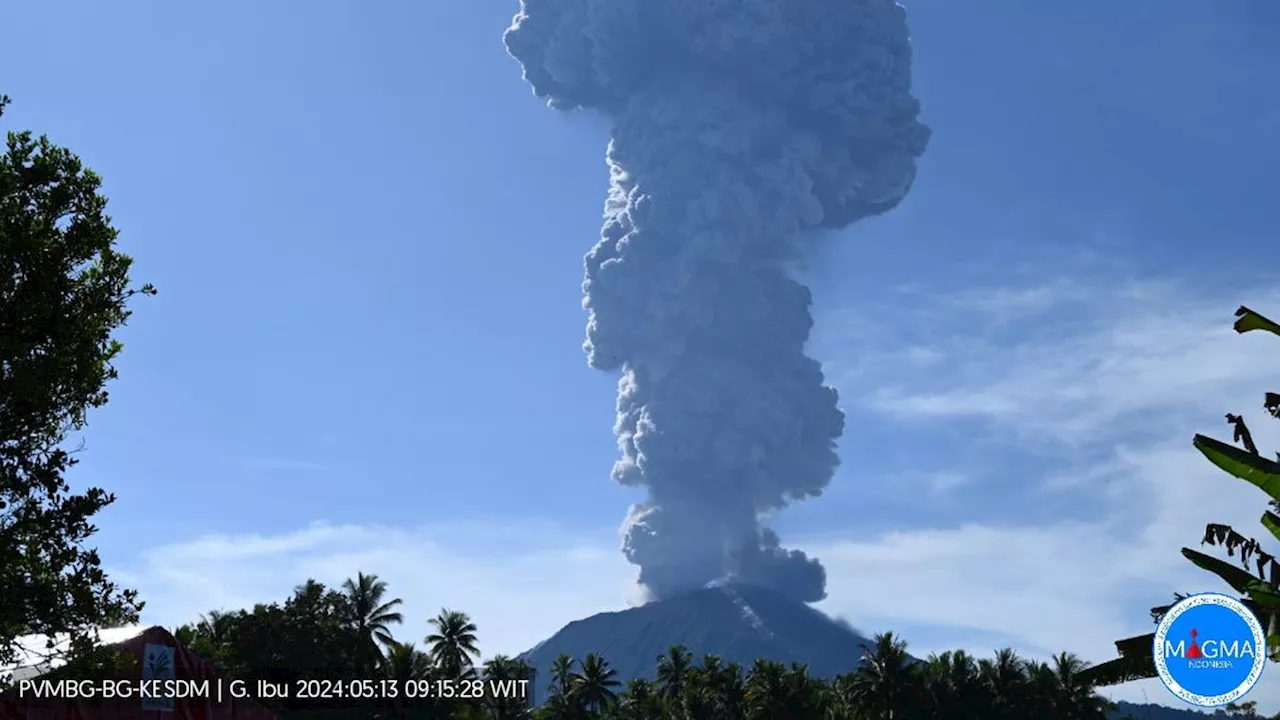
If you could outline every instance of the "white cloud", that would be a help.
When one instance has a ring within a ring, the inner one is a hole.
[[[443,607],[466,611],[478,625],[482,652],[512,654],[526,650],[572,620],[623,606],[635,575],[615,547],[598,540],[573,536],[546,525],[494,522],[423,528],[402,528],[318,523],[304,529],[272,535],[208,536],[152,549],[129,565],[112,570],[114,580],[138,589],[146,602],[142,621],[170,627],[192,621],[208,610],[246,608],[260,602],[282,601],[308,577],[334,587],[358,572],[374,573],[387,582],[390,595],[405,599],[405,624],[394,632],[401,639],[420,642],[429,630],[425,622]]]
[[[914,305],[873,316],[846,315],[843,326],[874,342],[878,353],[852,352],[864,361],[842,368],[845,400],[921,428],[980,419],[973,432],[1031,447],[1065,449],[1080,462],[1030,468],[1025,483],[1041,490],[1018,501],[1069,504],[1074,496],[1102,506],[1102,513],[1067,513],[1059,522],[1034,524],[1020,518],[1022,508],[1003,505],[1005,522],[930,528],[906,526],[882,537],[816,537],[791,541],[822,559],[828,568],[830,597],[822,607],[870,632],[898,627],[950,627],[946,643],[986,652],[993,636],[1040,658],[1064,649],[1095,662],[1114,657],[1114,640],[1151,631],[1148,607],[1169,601],[1173,592],[1224,589],[1181,557],[1177,548],[1198,543],[1205,522],[1227,522],[1249,534],[1265,534],[1257,524],[1265,499],[1257,490],[1218,472],[1189,446],[1192,432],[1228,435],[1222,413],[1245,411],[1261,447],[1280,448],[1280,424],[1255,411],[1274,376],[1280,338],[1232,333],[1230,314],[1242,299],[1263,311],[1280,307],[1280,294],[1258,292],[1230,298],[1182,293],[1173,284],[1078,286],[1056,283],[1045,289],[997,290],[985,298],[970,291],[955,305],[949,296],[915,294]],[[496,522],[446,527],[406,528],[321,524],[268,536],[211,536],[154,549],[115,576],[148,599],[145,621],[171,625],[191,620],[202,611],[282,599],[307,576],[335,585],[358,571],[376,572],[408,603],[403,638],[421,639],[427,618],[444,606],[465,610],[477,620],[485,653],[519,653],[573,620],[623,605],[633,576],[609,535],[576,536],[550,526]],[[971,468],[956,467],[916,476],[933,490],[980,495],[985,489]],[[1173,703],[1160,686],[1147,681],[1114,689],[1115,697]],[[1252,697],[1280,710],[1280,682],[1260,685]],[[908,639],[919,654],[946,649],[924,632]],[[981,330],[994,324],[1024,330],[1020,335],[986,338]],[[905,316],[918,337],[901,338],[898,330]],[[858,398],[857,387],[883,388]],[[1053,320],[1066,307],[1071,321]]]
[[[1130,283],[1114,287],[1065,286],[1057,283],[1042,292],[996,289],[986,298],[975,292],[932,298],[932,303],[916,309],[915,321],[927,328],[932,323],[939,334],[933,338],[935,352],[953,360],[953,372],[912,374],[910,364],[896,364],[898,378],[889,378],[867,400],[875,409],[902,419],[962,417],[981,418],[1051,441],[1095,443],[1119,425],[1171,427],[1158,416],[1176,413],[1182,419],[1211,416],[1233,407],[1259,407],[1263,385],[1275,377],[1275,337],[1254,335],[1237,336],[1231,328],[1232,313],[1242,299],[1263,307],[1280,307],[1280,293],[1266,291],[1247,297],[1188,298],[1171,285]],[[1016,310],[1030,340],[1014,343],[982,339],[993,323],[1005,323]],[[944,326],[939,320],[962,308],[985,308],[987,323],[973,322],[958,328]],[[1047,298],[1072,308],[1071,319],[1055,318]],[[1036,299],[1031,310],[1024,298]]]
[[[1148,608],[1169,601],[1173,591],[1230,590],[1180,556],[1180,546],[1196,547],[1206,522],[1225,522],[1264,541],[1271,539],[1257,523],[1267,500],[1258,490],[1215,469],[1190,446],[1195,431],[1229,438],[1224,412],[1245,413],[1260,447],[1280,448],[1280,425],[1259,410],[1263,392],[1280,387],[1276,372],[1280,339],[1260,333],[1239,336],[1230,328],[1238,303],[1280,313],[1280,294],[1265,289],[1219,296],[1192,293],[1172,283],[1088,285],[1053,282],[1044,287],[927,295],[911,289],[879,328],[865,314],[848,322],[876,352],[834,372],[843,379],[842,395],[865,407],[922,429],[976,420],[970,435],[1015,444],[1024,452],[1041,448],[1055,459],[1027,469],[1025,481],[1043,492],[1019,498],[1073,497],[1102,504],[1102,514],[1065,513],[1060,522],[1035,524],[1019,519],[1021,509],[994,495],[989,498],[1007,520],[1002,524],[933,528],[910,527],[877,538],[814,538],[801,546],[826,562],[831,580],[826,610],[848,616],[858,627],[959,626],[978,638],[1002,635],[1019,651],[1040,656],[1066,649],[1094,662],[1114,658],[1114,640],[1151,631]],[[1111,695],[1136,701],[1174,702],[1154,680],[1117,687]],[[923,367],[909,360],[922,335],[946,362]],[[1250,698],[1280,710],[1280,683],[1262,683]],[[945,649],[922,637],[909,639],[919,654]],[[987,331],[1011,324],[1023,331],[1014,336]],[[889,341],[905,327],[912,335],[895,346]],[[857,388],[878,387],[857,400]],[[830,348],[840,348],[839,338],[828,338]]]

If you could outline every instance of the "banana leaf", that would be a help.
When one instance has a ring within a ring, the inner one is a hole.
[[[1280,336],[1280,325],[1242,305],[1235,313],[1237,319],[1234,324],[1234,329],[1239,333],[1243,333],[1258,330],[1265,330]]]
[[[1263,490],[1274,500],[1280,501],[1280,463],[1255,455],[1223,442],[1198,434],[1194,438],[1193,445],[1213,463],[1230,474],[1251,483]]]
[[[1273,611],[1280,610],[1280,594],[1268,584],[1259,580],[1256,580],[1248,586],[1247,593],[1253,604],[1265,611]]]
[[[1153,659],[1150,654],[1143,657],[1123,657],[1112,660],[1087,668],[1079,673],[1080,680],[1092,686],[1097,687],[1116,685],[1136,680],[1157,677]]]
[[[1280,516],[1267,510],[1264,514],[1261,520],[1262,525],[1268,529],[1277,539],[1280,539]]]
[[[1221,560],[1185,547],[1181,551],[1186,558],[1198,566],[1219,576],[1238,592],[1246,595],[1251,584],[1260,581],[1257,577],[1246,570]]]
[[[1155,634],[1150,632],[1149,634],[1118,640],[1115,644],[1119,655],[1126,658],[1139,657],[1151,657]]]

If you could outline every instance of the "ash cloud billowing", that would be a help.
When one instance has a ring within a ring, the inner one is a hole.
[[[590,312],[585,347],[592,368],[621,372],[616,431],[622,455],[611,473],[620,484],[647,489],[647,501],[632,507],[624,525],[623,552],[640,570],[639,581],[655,599],[726,577],[767,587],[806,603],[825,598],[825,568],[801,552],[784,548],[760,518],[793,502],[822,494],[839,464],[835,447],[845,425],[835,389],[825,385],[820,365],[804,353],[812,323],[810,291],[787,274],[805,231],[840,227],[895,207],[909,191],[930,133],[917,119],[920,105],[911,93],[911,54],[904,9],[890,0],[525,0],[504,41],[537,95],[556,108],[599,110],[615,123],[607,153],[611,176],[601,240],[585,257],[584,306]]]

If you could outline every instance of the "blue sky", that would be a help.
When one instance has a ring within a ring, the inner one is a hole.
[[[93,414],[76,483],[102,485],[120,497],[101,517],[100,550],[117,577],[143,591],[146,621],[175,625],[204,611],[278,599],[309,575],[333,583],[360,570],[379,573],[407,603],[404,637],[417,639],[441,605],[475,615],[486,652],[519,652],[574,618],[627,604],[632,570],[617,551],[617,528],[635,495],[611,483],[615,378],[587,369],[582,352],[581,257],[597,238],[606,183],[604,121],[553,112],[532,96],[500,42],[516,6],[506,2],[118,3],[50,0],[10,5],[0,57],[0,90],[14,97],[5,126],[33,128],[74,149],[101,174],[138,281],[157,284],[160,296],[137,303],[110,406]],[[981,651],[1008,644],[1033,655],[1067,649],[1095,661],[1111,657],[1113,639],[1147,631],[1147,609],[1182,591],[1215,590],[1176,554],[1212,520],[1254,528],[1263,497],[1216,475],[1189,448],[1191,432],[1226,434],[1222,413],[1245,411],[1259,439],[1280,447],[1280,435],[1256,407],[1274,372],[1275,343],[1230,334],[1231,311],[1242,302],[1279,316],[1274,170],[1280,151],[1280,101],[1263,91],[1279,61],[1280,6],[1267,3],[1112,4],[1093,0],[1058,7],[994,0],[976,6],[924,0],[908,4],[916,52],[916,90],[934,134],[915,189],[898,211],[812,243],[808,279],[817,300],[813,350],[840,391],[848,419],[841,470],[826,497],[783,512],[774,522],[786,541],[820,556],[831,577],[825,609],[868,631],[898,629],[919,653],[961,645]],[[1145,682],[1115,691],[1121,698],[1165,700],[1164,690]],[[1280,704],[1280,682],[1265,679],[1257,698]]]

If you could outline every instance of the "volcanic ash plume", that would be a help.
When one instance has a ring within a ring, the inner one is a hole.
[[[780,547],[776,533],[762,526],[759,518],[799,499],[820,495],[839,464],[835,447],[845,420],[818,364],[803,351],[812,325],[810,292],[786,273],[804,231],[840,227],[895,207],[909,191],[929,136],[910,88],[911,51],[903,8],[888,0],[525,0],[504,40],[537,94],[559,109],[591,108],[612,117],[615,126],[607,154],[611,177],[601,241],[585,257],[584,307],[590,312],[585,347],[592,368],[621,372],[616,430],[622,457],[612,471],[618,483],[647,488],[647,501],[632,507],[624,526],[624,554],[640,568],[639,581],[655,599],[724,578],[761,585],[807,603],[825,598],[825,572],[819,561]]]

